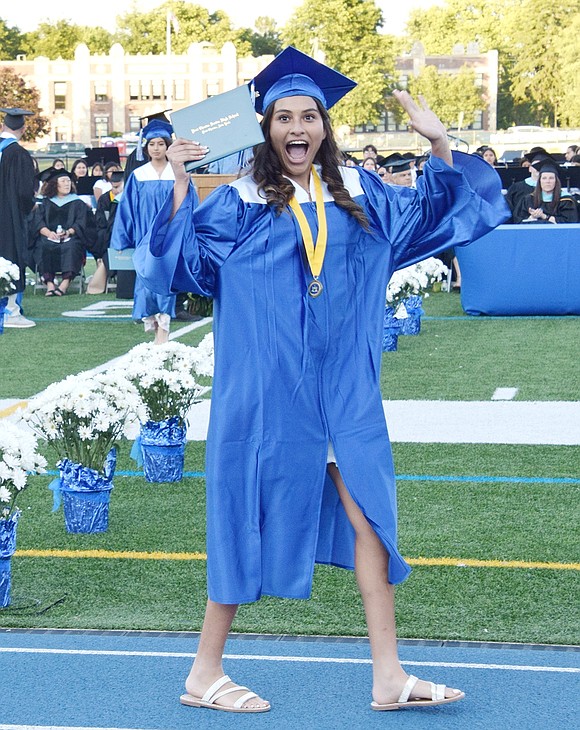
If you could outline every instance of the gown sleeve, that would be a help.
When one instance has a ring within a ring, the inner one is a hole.
[[[448,166],[441,158],[431,157],[424,168],[424,173],[417,181],[417,189],[386,185],[375,175],[361,174],[361,183],[367,197],[372,228],[378,228],[392,245],[395,269],[403,268],[453,246],[465,245],[481,237],[510,218],[510,211],[501,192],[501,180],[493,168],[480,157],[453,151],[453,167]]]
[[[209,297],[213,296],[216,283],[216,275],[220,267],[240,243],[239,231],[243,224],[246,208],[237,191],[229,185],[221,185],[196,209],[197,196],[192,186],[176,214],[171,218],[173,203],[173,190],[168,196],[143,242],[134,255],[135,268],[146,283],[147,287],[160,294],[176,293],[186,291]]]
[[[131,248],[135,248],[135,224],[138,214],[138,197],[134,175],[130,175],[124,187],[123,193],[119,202],[112,231],[110,245],[113,249],[120,250]]]
[[[571,198],[566,196],[561,198],[555,217],[556,223],[574,223],[578,222],[578,209],[575,201]]]

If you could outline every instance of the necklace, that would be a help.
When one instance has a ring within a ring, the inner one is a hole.
[[[316,211],[318,226],[318,233],[315,247],[311,229],[305,215],[294,195],[288,203],[297,220],[302,236],[305,250],[311,274],[313,278],[308,285],[308,292],[311,297],[318,297],[323,292],[323,285],[319,278],[325,258],[327,239],[327,227],[326,216],[323,198],[322,184],[316,169],[312,166],[312,173],[315,191]]]

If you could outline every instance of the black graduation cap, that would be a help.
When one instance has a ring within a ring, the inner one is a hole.
[[[536,146],[523,155],[523,159],[527,159],[531,164],[534,160],[543,156],[548,158],[549,154],[543,147]]]
[[[57,179],[61,177],[67,177],[72,180],[74,180],[74,175],[65,169],[48,168],[45,172],[50,174],[45,177],[43,181],[46,182]]]
[[[395,173],[397,172],[401,172],[411,169],[410,160],[399,153],[393,153],[382,160],[381,165],[388,169],[391,168],[391,172]]]
[[[141,124],[141,128],[145,126],[149,123],[154,120],[162,121],[170,124],[171,122],[167,116],[167,112],[171,112],[173,109],[167,109],[162,111],[153,113],[139,118]]]
[[[43,183],[47,181],[56,168],[52,167],[49,167],[44,170],[37,173],[35,177],[37,181]]]
[[[539,171],[545,163],[549,163],[553,166],[558,167],[558,163],[547,153],[543,154],[541,153],[537,153],[532,156],[531,165],[534,169]]]
[[[121,170],[115,170],[117,171],[112,171],[108,177],[109,181],[112,182],[116,183],[122,181],[124,178],[124,172]]]
[[[34,115],[34,112],[33,112],[19,108],[0,108],[0,112],[5,113],[4,123],[9,129],[16,130],[22,128],[25,123],[25,117]]]
[[[307,96],[317,99],[328,110],[357,85],[355,81],[317,61],[293,47],[289,46],[276,56],[274,60],[249,83],[255,94],[254,107],[261,115],[273,101],[289,96]]]
[[[548,157],[539,162],[534,164],[534,168],[538,170],[540,174],[546,172],[554,173],[558,178],[560,175],[560,168],[557,163],[554,159]]]

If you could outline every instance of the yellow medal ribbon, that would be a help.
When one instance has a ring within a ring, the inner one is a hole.
[[[318,233],[315,247],[311,229],[305,215],[294,195],[291,199],[289,205],[297,220],[303,240],[307,258],[313,280],[308,287],[309,294],[314,297],[318,296],[322,291],[322,284],[318,279],[322,270],[326,251],[327,239],[327,225],[321,180],[313,165],[312,170],[315,192],[316,212],[318,224]]]

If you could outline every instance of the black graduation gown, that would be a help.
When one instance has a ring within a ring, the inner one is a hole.
[[[110,240],[118,204],[116,200],[111,200],[110,191],[107,191],[100,196],[95,213],[95,219],[97,231],[97,244],[95,248],[95,256],[103,259],[110,244]]]
[[[34,206],[35,178],[35,171],[33,162],[29,153],[15,141],[4,148],[0,160],[0,255],[18,265],[21,271],[21,278],[17,285],[16,291],[23,291],[25,287],[24,271],[28,262],[28,254],[29,246],[27,220]]]
[[[39,273],[51,273],[72,271],[75,275],[79,275],[85,259],[87,250],[94,251],[96,239],[96,227],[93,213],[84,202],[76,197],[61,207],[57,205],[49,199],[45,199],[36,208],[33,215],[31,228],[34,236],[33,261]],[[52,231],[56,230],[59,224],[65,230],[72,228],[76,232],[69,240],[58,243],[53,242],[40,234],[40,229],[46,226]]]
[[[555,209],[550,202],[543,202],[540,207],[547,216],[554,216],[557,223],[577,223],[579,218],[577,204],[569,195],[563,195]],[[522,198],[513,213],[513,223],[520,223],[529,218],[529,208],[534,208],[533,195],[530,194]],[[547,221],[538,221],[538,223],[547,223]]]

